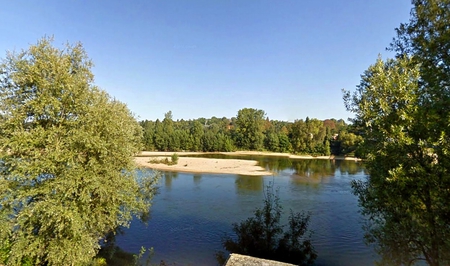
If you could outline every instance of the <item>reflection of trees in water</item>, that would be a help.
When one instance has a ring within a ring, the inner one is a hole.
[[[264,186],[264,180],[262,176],[250,176],[238,175],[235,182],[238,193],[244,193],[250,191],[262,191]]]
[[[263,158],[259,157],[254,159],[258,161],[258,165],[259,165],[269,171],[279,173],[284,170],[289,169],[292,167],[292,162],[289,158],[285,157],[279,157]]]
[[[293,183],[298,184],[319,184],[328,181],[330,177],[333,177],[336,169],[335,161],[331,160],[313,160],[310,159],[306,160],[293,160],[293,170],[296,172],[290,176]]]
[[[343,174],[348,174],[353,175],[365,170],[365,167],[364,167],[362,162],[360,162],[349,160],[337,160],[336,163],[342,175]]]
[[[202,176],[201,174],[194,174],[193,177],[194,184],[199,185],[197,184],[201,184],[200,183]]]
[[[293,168],[295,171],[295,175],[307,177],[318,178],[323,177],[334,176],[336,168],[335,161],[329,160],[313,160],[310,159],[306,160],[297,160],[293,161]]]
[[[172,180],[177,178],[178,177],[178,173],[176,172],[164,172],[164,174],[163,174],[165,186],[168,188],[171,188],[172,184]]]

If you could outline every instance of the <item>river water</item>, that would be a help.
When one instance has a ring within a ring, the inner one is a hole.
[[[273,176],[260,177],[220,174],[199,174],[163,172],[159,185],[159,194],[155,196],[151,212],[151,218],[146,225],[136,219],[132,223],[130,228],[124,230],[124,234],[117,236],[116,243],[120,248],[128,252],[138,253],[141,246],[155,248],[151,263],[158,263],[162,260],[171,265],[217,265],[215,253],[222,250],[221,239],[225,234],[232,234],[232,223],[240,222],[253,215],[255,208],[262,207],[264,196],[264,186],[272,183],[278,190],[280,201],[284,211],[283,221],[285,222],[291,208],[295,213],[303,210],[312,213],[309,228],[313,230],[312,243],[318,254],[316,265],[373,265],[376,258],[373,248],[365,246],[363,238],[362,217],[358,211],[357,197],[352,194],[351,181],[367,178],[363,163],[352,161],[314,160],[292,160],[285,158],[245,157],[251,159],[257,159],[260,165],[275,172]]]

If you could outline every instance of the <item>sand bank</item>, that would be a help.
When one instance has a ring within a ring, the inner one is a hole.
[[[143,167],[160,170],[181,172],[200,173],[208,173],[231,174],[246,175],[257,176],[272,175],[272,173],[257,165],[257,162],[252,160],[224,159],[193,158],[185,157],[179,157],[177,165],[156,164],[148,162],[152,159],[163,159],[168,157],[135,157],[135,160],[138,165]],[[168,153],[161,156],[168,156],[174,153]]]

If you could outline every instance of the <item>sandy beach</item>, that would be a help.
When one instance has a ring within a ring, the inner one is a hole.
[[[161,160],[168,158],[174,154],[174,152],[153,152],[143,151],[134,158],[138,166],[159,170],[183,172],[198,173],[208,173],[231,174],[257,176],[272,175],[272,173],[257,165],[257,161],[252,160],[230,159],[218,159],[183,157],[179,157],[177,165],[168,165],[161,163],[150,163],[149,161],[154,159]],[[286,157],[294,159],[325,159],[348,160],[360,160],[355,158],[331,156],[318,156],[318,157],[298,155],[294,155],[286,153],[259,152],[253,151],[238,151],[236,152],[221,152],[221,154],[233,156],[234,155],[258,155],[269,156]],[[202,152],[177,152],[178,155],[187,156],[192,155],[209,154]]]
[[[159,160],[164,159],[171,156],[173,153],[166,154],[156,157],[135,157],[135,161],[139,166],[159,170],[183,172],[198,173],[208,173],[231,174],[257,176],[272,175],[272,173],[257,165],[257,162],[252,160],[226,159],[191,158],[189,157],[179,157],[177,165],[168,165],[160,163],[159,164],[151,163],[148,161],[155,159]]]

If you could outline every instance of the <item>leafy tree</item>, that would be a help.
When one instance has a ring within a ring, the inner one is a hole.
[[[174,138],[174,127],[173,125],[174,123],[172,119],[172,113],[173,112],[169,111],[164,115],[165,117],[162,122],[163,132],[163,139],[165,144],[165,148],[164,151],[172,151],[177,149],[179,145],[179,144],[174,142],[179,141]]]
[[[290,133],[289,135],[291,144],[292,144],[293,151],[298,153],[302,152],[306,153],[307,147],[306,139],[309,138],[309,133],[308,135],[307,130],[306,123],[301,119],[299,120],[295,120],[295,122],[291,125],[290,129]]]
[[[204,134],[203,125],[197,120],[195,121],[194,121],[190,129],[190,133],[192,142],[192,150],[195,151],[201,151],[202,149],[202,139]]]
[[[278,134],[279,146],[279,152],[283,152],[286,153],[291,151],[292,147],[290,141],[289,142],[289,137],[284,133],[280,133]]]
[[[450,163],[447,127],[440,128],[424,119],[429,110],[426,93],[421,85],[421,75],[419,66],[411,58],[404,56],[403,58],[391,59],[384,62],[381,58],[362,75],[361,83],[354,94],[346,93],[345,98],[348,109],[356,114],[355,124],[365,125],[363,147],[367,154],[367,165],[370,175],[367,181],[353,182],[353,186],[363,211],[369,218],[367,239],[369,243],[375,243],[380,254],[382,254],[383,264],[411,264],[418,260],[424,260],[431,265],[447,265],[450,261],[450,227],[449,208],[450,196],[449,188],[450,182]]]
[[[282,212],[282,206],[280,205],[278,195],[273,192],[273,186],[267,186],[263,208],[255,211],[254,216],[238,224],[233,224],[233,230],[237,236],[237,241],[229,236],[225,237],[222,242],[225,249],[231,253],[236,253],[274,260],[304,265],[308,265],[313,263],[317,256],[308,235],[306,238],[305,235],[308,231],[308,227],[310,216],[304,213],[294,213],[291,211],[289,218],[288,230],[284,232],[284,226],[280,224]]]
[[[160,151],[166,151],[168,146],[166,140],[168,139],[166,136],[163,125],[159,119],[158,118],[155,122],[155,127],[154,131],[155,131],[153,135],[154,139],[153,143],[154,143],[156,149]]]
[[[154,142],[154,131],[155,133],[154,126],[154,122],[146,120],[145,121],[141,121],[140,124],[142,126],[143,130],[143,140],[144,150],[146,150],[150,151],[155,149]]]
[[[6,256],[1,256],[2,262],[11,265],[19,265],[28,261],[36,265],[80,265],[89,263],[98,251],[100,239],[120,226],[128,226],[133,215],[143,215],[148,212],[155,179],[149,176],[142,176],[138,181],[132,156],[139,151],[142,138],[141,128],[125,105],[113,99],[93,84],[92,64],[81,45],[66,45],[64,49],[52,47],[52,39],[45,38],[20,53],[9,53],[0,66],[0,165],[0,248],[7,247]]]
[[[250,150],[260,150],[263,148],[263,144],[264,136],[263,132],[265,121],[264,119],[265,115],[264,111],[256,109],[250,108],[245,108],[238,111],[238,114],[236,120],[236,141],[238,148]]]
[[[291,141],[293,148],[294,152],[300,153],[313,154],[322,154],[329,155],[329,148],[329,144],[327,144],[326,128],[323,123],[323,122],[317,119],[311,119],[310,120],[308,116],[305,121],[301,120],[297,120],[292,124],[290,133]],[[328,147],[325,147],[326,144]]]
[[[356,120],[361,127],[365,127],[364,151],[369,159],[368,164],[371,176],[368,181],[354,184],[356,194],[359,195],[364,212],[372,218],[368,238],[370,242],[377,243],[378,249],[383,255],[384,262],[411,264],[418,260],[424,260],[431,265],[450,265],[450,206],[450,193],[449,189],[450,181],[450,145],[449,141],[450,131],[450,89],[450,0],[413,0],[410,22],[401,24],[397,31],[397,36],[391,44],[391,49],[397,52],[397,59],[384,62],[380,59],[366,71],[355,95],[346,94],[347,108],[356,113]]]
[[[338,137],[338,139],[340,146],[340,154],[347,155],[355,153],[356,150],[363,140],[363,138],[350,132],[345,131],[341,131]]]
[[[265,148],[270,151],[274,151],[278,152],[279,150],[279,136],[272,130],[267,132],[266,131],[264,142]]]

